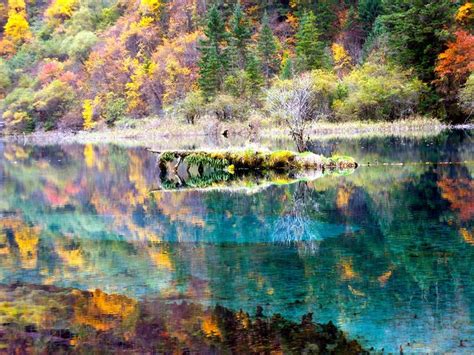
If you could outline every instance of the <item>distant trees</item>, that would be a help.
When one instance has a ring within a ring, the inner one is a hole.
[[[192,123],[206,112],[225,119],[245,117],[246,112],[260,110],[265,103],[265,88],[300,80],[302,73],[325,69],[318,74],[321,81],[330,71],[338,89],[318,98],[330,109],[329,119],[396,119],[416,110],[454,117],[456,112],[462,120],[467,113],[473,57],[474,6],[471,1],[393,0],[317,0],[264,1],[136,0],[129,1],[53,0],[48,1],[0,0],[0,105],[2,114],[14,129],[52,128],[61,120],[67,127],[84,127],[84,111],[89,112],[86,127],[116,124],[126,118],[137,118],[160,114],[171,106],[190,107],[187,120]],[[82,100],[69,101],[71,91]],[[201,113],[196,107],[201,100],[205,108]],[[426,84],[410,79],[408,72]],[[61,96],[54,93],[56,89],[69,94]],[[93,105],[84,110],[84,102]],[[45,119],[51,111],[53,119]],[[423,106],[417,105],[421,96]],[[415,94],[414,87],[422,91]]]

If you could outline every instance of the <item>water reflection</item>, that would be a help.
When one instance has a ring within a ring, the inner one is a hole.
[[[471,264],[474,259],[474,187],[471,163],[452,165],[426,164],[361,168],[349,176],[325,176],[312,182],[302,182],[288,186],[271,186],[261,192],[251,194],[216,191],[151,192],[161,183],[155,156],[140,149],[122,149],[111,146],[28,147],[9,144],[0,146],[0,279],[3,284],[20,282],[92,290],[123,295],[135,300],[157,297],[163,300],[185,300],[209,305],[218,303],[235,310],[253,311],[260,304],[267,315],[277,311],[294,320],[311,311],[317,321],[326,322],[332,320],[352,337],[362,340],[364,345],[396,352],[402,343],[406,351],[474,351],[474,272]],[[407,140],[395,150],[391,140],[333,142],[331,148],[369,161],[468,161],[474,155],[469,133],[453,132],[428,140]],[[370,146],[370,155],[359,149]]]

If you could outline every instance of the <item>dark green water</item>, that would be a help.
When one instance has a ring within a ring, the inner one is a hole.
[[[251,312],[260,304],[267,315],[278,312],[291,319],[299,319],[303,313],[313,312],[315,321],[332,321],[365,346],[395,352],[402,344],[406,352],[474,352],[474,230],[473,133],[466,131],[455,131],[425,139],[386,139],[341,140],[315,144],[314,150],[326,154],[338,152],[354,156],[360,162],[380,165],[360,168],[349,176],[326,176],[312,182],[270,187],[255,193],[214,191],[210,192],[150,192],[160,184],[156,156],[141,149],[127,149],[110,146],[63,146],[39,147],[0,143],[0,284],[17,282],[104,291],[142,299],[150,297],[222,305]],[[402,166],[383,166],[385,162],[406,164]],[[439,162],[456,162],[448,166]]]

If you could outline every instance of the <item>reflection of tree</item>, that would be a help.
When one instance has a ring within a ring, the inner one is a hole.
[[[299,182],[289,201],[286,201],[286,209],[276,221],[272,235],[272,240],[278,243],[291,244],[295,243],[305,250],[314,252],[318,250],[320,235],[314,227],[313,222],[312,213],[317,212],[319,207],[317,202],[312,197],[312,192],[306,182]]]

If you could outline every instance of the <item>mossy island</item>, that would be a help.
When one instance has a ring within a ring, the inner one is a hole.
[[[315,176],[319,177],[324,174],[336,172],[341,173],[353,171],[359,166],[352,157],[339,155],[330,157],[326,157],[310,152],[298,153],[286,150],[270,151],[252,149],[244,150],[180,150],[152,151],[159,154],[158,164],[160,171],[161,186],[159,190],[165,190],[211,188],[226,188],[237,189],[242,186],[246,189],[264,187],[284,182],[288,184],[298,181],[310,179]]]

